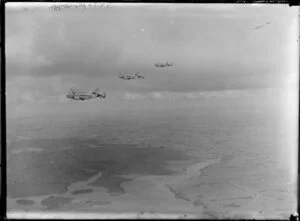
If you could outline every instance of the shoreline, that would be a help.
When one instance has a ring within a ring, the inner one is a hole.
[[[12,210],[8,211],[8,218],[16,218],[21,216],[26,208],[30,208],[30,213],[25,212],[29,218],[36,216],[34,209],[37,213],[41,212],[50,218],[57,217],[57,214],[52,216],[45,208],[41,202],[52,197],[52,201],[69,200],[65,198],[71,198],[70,202],[65,204],[55,202],[62,207],[53,211],[61,212],[62,216],[66,216],[70,213],[61,211],[73,211],[77,210],[85,219],[94,216],[96,218],[111,214],[117,213],[117,215],[112,217],[132,214],[133,218],[140,217],[148,217],[153,218],[158,217],[162,214],[170,214],[179,218],[192,218],[191,215],[200,218],[217,218],[244,217],[242,216],[264,218],[268,217],[263,213],[255,211],[258,206],[265,202],[266,198],[250,188],[234,181],[225,180],[220,183],[218,173],[214,172],[219,165],[222,168],[220,176],[225,176],[230,179],[225,171],[235,165],[228,167],[228,163],[232,158],[239,159],[239,156],[222,155],[216,158],[204,160],[199,162],[188,164],[179,161],[177,166],[182,167],[181,173],[169,175],[142,175],[138,174],[122,175],[119,176],[132,179],[124,182],[120,185],[124,190],[124,194],[120,195],[110,195],[108,189],[91,185],[89,184],[101,177],[102,173],[100,172],[90,177],[85,181],[81,181],[70,184],[67,188],[68,191],[62,194],[52,194],[36,197],[14,198],[16,204],[16,200],[34,200],[34,205],[24,206],[19,210]],[[274,211],[272,216],[276,217],[280,216],[279,212]],[[83,190],[83,193],[75,194],[71,192]],[[84,192],[87,188],[91,192]],[[168,205],[164,208],[160,205]]]
[[[16,198],[7,198],[9,204],[11,204],[10,208],[14,204],[22,210],[21,208],[24,207],[24,210],[43,210],[48,206],[42,203],[52,198],[57,200],[62,199],[68,199],[72,200],[67,204],[69,205],[87,202],[88,200],[80,199],[88,195],[92,194],[96,195],[101,193],[107,195],[107,190],[102,187],[96,187],[90,184],[97,180],[103,174],[99,171],[98,173],[89,178],[85,181],[81,181],[71,184],[67,187],[67,191],[61,194],[51,194],[36,196]],[[185,167],[185,173],[180,175],[169,175],[161,176],[157,175],[153,176],[148,176],[138,175],[130,181],[126,181],[120,184],[125,189],[125,193],[121,197],[127,196],[128,194],[126,190],[128,185],[132,182],[148,179],[152,177],[156,177],[153,182],[156,182],[156,186],[159,185],[161,186],[157,188],[165,189],[177,198],[172,191],[172,189],[168,187],[168,185],[190,179],[196,176],[201,176],[201,170],[204,168],[220,161],[220,159],[215,159],[193,164]],[[21,205],[16,202],[21,200],[30,201],[34,202],[29,206]],[[86,190],[87,189],[92,191],[85,193],[73,194],[74,191]],[[118,198],[118,196],[108,196],[109,201],[105,201],[108,203]],[[78,209],[84,208],[87,206],[82,205],[78,205]],[[15,209],[9,209],[7,213],[12,213],[9,211],[15,211]],[[91,205],[87,207],[89,209]],[[59,207],[58,210],[62,210]],[[58,202],[55,203],[59,204]]]

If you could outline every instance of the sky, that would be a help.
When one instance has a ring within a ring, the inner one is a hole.
[[[102,7],[90,4],[85,8],[72,4],[59,10],[53,10],[53,4],[13,3],[6,3],[6,56],[7,100],[8,104],[39,103],[47,104],[65,102],[65,95],[70,87],[88,91],[96,88],[107,92],[107,98],[114,100],[177,99],[193,99],[211,92],[223,95],[234,94],[255,89],[280,88],[298,84],[299,50],[297,41],[299,34],[298,8],[286,5],[256,4],[145,4],[112,4],[108,7]],[[146,79],[127,81],[116,78],[121,73],[128,73],[139,71]],[[154,62],[173,62],[174,67],[162,68],[154,68]],[[265,25],[259,29],[254,28],[261,25]]]

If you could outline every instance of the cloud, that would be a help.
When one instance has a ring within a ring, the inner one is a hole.
[[[52,96],[41,98],[40,99],[35,102],[41,104],[56,103],[65,103],[67,101],[66,96],[65,94],[59,94],[61,95],[53,96]]]
[[[158,92],[152,92],[154,93],[150,93],[148,96],[153,99],[165,99],[168,97],[166,95],[162,95],[162,93]]]
[[[139,100],[144,98],[146,97],[141,94],[138,94],[126,92],[126,93],[120,96],[119,98],[123,100]]]
[[[9,73],[8,77],[15,74],[17,75],[21,75],[25,72],[33,69],[38,67],[41,68],[51,66],[52,62],[44,55],[40,53],[36,53],[34,50],[36,37],[35,35],[39,30],[38,22],[31,17],[32,16],[12,17],[8,16],[9,24],[6,31],[6,53],[7,69]],[[12,21],[15,25],[10,25]]]
[[[46,101],[52,97],[64,95],[68,89],[66,86],[72,86],[72,83],[65,82],[65,78],[56,76],[52,76],[45,78],[38,78],[31,76],[18,76],[8,80],[6,85],[7,91],[7,103],[21,103],[25,102],[37,103],[41,101],[43,102]]]
[[[55,76],[60,76],[64,74],[88,74],[92,76],[103,75],[107,75],[112,63],[117,63],[122,54],[122,41],[116,38],[122,34],[122,30],[115,28],[108,28],[112,25],[116,28],[118,24],[113,24],[106,22],[102,19],[96,21],[90,17],[83,13],[64,14],[62,15],[44,11],[45,16],[38,11],[27,14],[21,13],[19,19],[12,14],[6,19],[8,23],[6,48],[7,50],[7,60],[10,76],[15,75],[20,75]],[[90,26],[97,27],[98,31],[90,28]]]
[[[153,92],[141,94],[124,93],[126,94],[120,96],[119,98],[121,99],[128,100],[139,100],[143,99],[143,100],[147,99],[158,100],[190,100],[213,99],[232,99],[240,97],[245,97],[254,96],[260,93],[262,93],[268,95],[273,95],[281,91],[282,91],[282,89],[276,88],[262,88],[264,89],[231,90],[212,91],[192,92]]]
[[[117,102],[117,100],[131,101],[162,100],[170,101],[173,100],[197,100],[220,99],[226,99],[245,98],[261,94],[269,96],[276,96],[282,93],[285,88],[263,88],[261,89],[252,89],[211,91],[191,92],[173,92],[159,91],[144,93],[116,92],[108,93],[108,102]],[[14,88],[8,87],[7,100],[8,104],[36,103],[36,104],[59,103],[63,103],[67,101],[65,95],[66,93],[65,88],[62,88],[58,85],[57,87],[47,88],[49,89],[44,88],[44,90],[52,90],[57,92],[56,95],[49,96],[47,92],[38,89],[34,91],[30,90],[25,90],[24,87]],[[51,82],[55,83],[56,79]]]

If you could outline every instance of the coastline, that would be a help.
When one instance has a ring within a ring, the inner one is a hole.
[[[107,188],[90,185],[102,176],[101,171],[84,181],[75,182],[67,187],[68,191],[62,194],[52,194],[41,196],[9,199],[11,204],[17,204],[16,200],[32,200],[35,204],[19,206],[20,210],[12,210],[8,211],[8,218],[18,218],[22,212],[30,208],[30,211],[26,213],[29,218],[36,216],[35,211],[40,213],[41,210],[51,218],[57,217],[57,213],[52,215],[45,210],[45,201],[43,206],[43,201],[48,199],[48,204],[56,204],[55,211],[60,212],[63,216],[68,214],[63,211],[76,211],[80,212],[78,216],[92,217],[96,217],[98,212],[100,218],[104,214],[114,217],[112,214],[117,213],[115,217],[123,214],[135,217],[149,217],[153,218],[158,217],[163,214],[170,214],[182,218],[190,218],[194,217],[201,218],[242,218],[246,217],[265,218],[269,216],[262,213],[263,205],[271,199],[265,197],[256,189],[237,183],[238,180],[231,180],[235,170],[244,159],[240,156],[224,155],[219,157],[192,163],[185,163],[178,161],[177,169],[178,173],[170,175],[143,175],[139,174],[121,175],[118,177],[131,179],[121,183],[120,186],[124,189],[124,193],[120,195],[112,195]],[[280,211],[272,210],[273,217],[280,218],[285,218],[287,210]],[[176,160],[171,163],[176,166]],[[75,195],[73,191],[78,191]],[[60,203],[60,201],[65,201],[65,203]],[[271,207],[267,210],[270,211]]]
[[[130,181],[123,182],[121,184],[125,191],[124,195],[118,196],[112,196],[108,194],[106,189],[102,187],[97,187],[90,185],[93,181],[94,183],[103,174],[99,172],[85,181],[76,182],[68,186],[66,192],[61,194],[51,194],[40,196],[17,198],[8,198],[8,203],[16,205],[18,200],[29,200],[35,203],[30,205],[30,210],[43,210],[48,206],[42,203],[47,200],[56,198],[56,202],[51,202],[54,203],[59,204],[59,199],[70,199],[69,203],[65,205],[62,204],[62,208],[56,208],[59,212],[69,207],[78,206],[73,208],[82,210],[86,209],[91,210],[97,210],[95,206],[111,205],[111,208],[106,208],[109,210],[114,208],[115,200],[120,198],[120,202],[124,199],[129,198],[132,193],[129,187],[133,183],[139,184],[140,183],[148,183],[153,189],[153,191],[158,191],[162,197],[171,202],[176,197],[168,185],[192,178],[201,174],[201,169],[218,162],[221,159],[213,159],[215,160],[210,160],[193,164],[185,168],[186,173],[179,175],[169,175],[161,176],[157,175],[153,176],[138,176]],[[105,198],[101,202],[96,200],[89,200],[84,197],[89,198],[90,195],[94,195],[94,198]],[[81,194],[74,194],[74,191],[78,191],[82,189],[85,190],[92,190],[89,192],[84,192]],[[144,208],[140,208],[144,211],[147,207],[147,201],[142,202]],[[190,208],[189,212],[198,212],[200,209]],[[8,214],[12,214],[18,211],[10,210]],[[160,209],[158,208],[152,207],[152,212]],[[185,203],[185,207],[195,207]],[[25,210],[26,205],[19,205],[19,207],[23,207]],[[122,207],[122,203],[118,203],[118,207]],[[172,203],[175,209],[177,203]],[[137,202],[133,201],[132,206]],[[136,200],[138,200],[138,196],[135,196]],[[91,203],[96,203],[92,207]],[[138,213],[141,211],[135,211]],[[165,211],[159,211],[163,213]]]

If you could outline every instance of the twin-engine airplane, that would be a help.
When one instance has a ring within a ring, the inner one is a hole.
[[[67,98],[75,100],[79,100],[84,101],[82,100],[87,100],[100,97],[99,98],[101,99],[104,98],[102,99],[106,98],[106,92],[99,93],[99,89],[98,88],[96,89],[92,92],[91,93],[87,92],[80,92],[75,90],[71,88],[66,96]]]
[[[262,27],[271,23],[271,21],[266,22],[268,23],[255,27],[254,29],[260,29]]]
[[[167,63],[155,63],[154,66],[159,67],[166,67],[173,66],[173,63],[165,62]]]
[[[120,79],[129,80],[140,78],[144,79],[144,76],[139,75],[139,72],[135,72],[135,73],[129,75],[121,74],[119,76]]]

